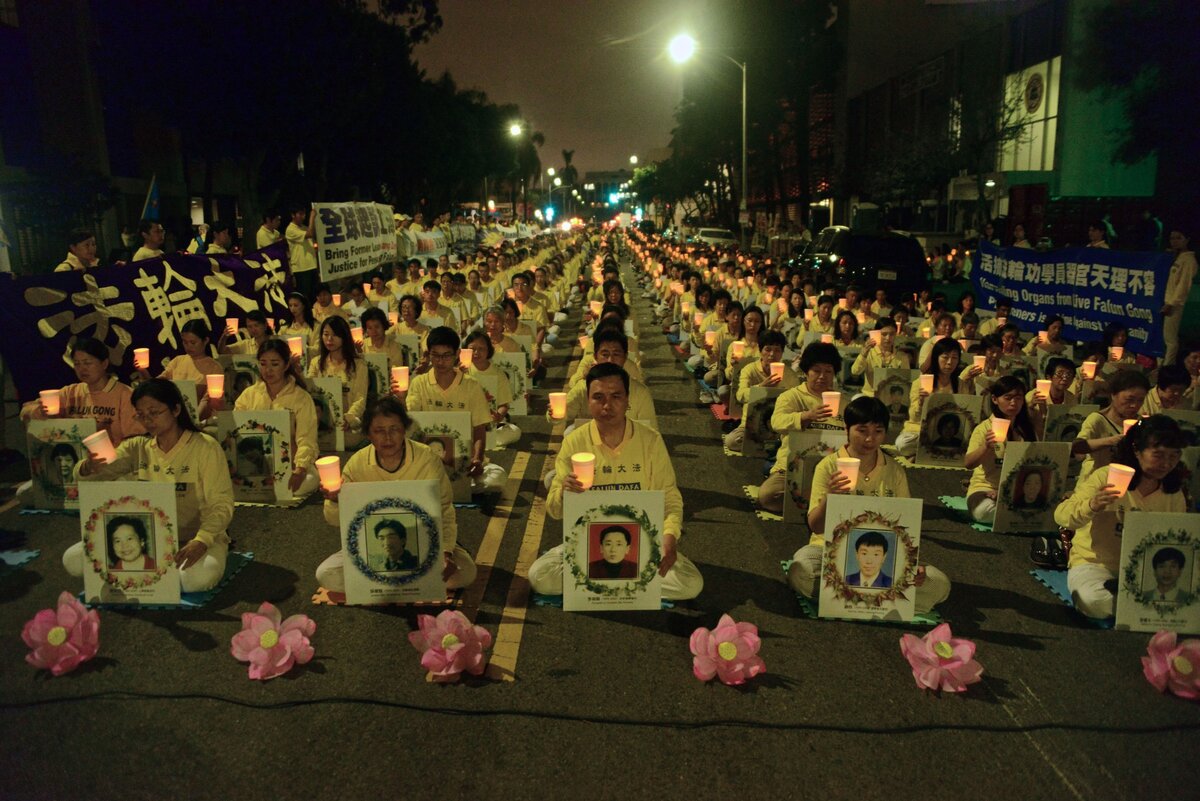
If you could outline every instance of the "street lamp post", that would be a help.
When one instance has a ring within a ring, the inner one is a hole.
[[[742,78],[741,139],[741,182],[739,211],[746,211],[748,207],[747,201],[747,62],[740,62],[727,54],[721,53],[720,55],[732,63],[740,69]],[[668,51],[673,61],[681,64],[689,60],[698,49],[698,45],[694,38],[686,34],[679,34],[671,40],[668,46]]]

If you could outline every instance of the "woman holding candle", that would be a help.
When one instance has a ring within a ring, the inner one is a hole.
[[[739,340],[745,344],[742,359],[753,359],[758,357],[760,353],[759,337],[765,326],[765,317],[761,309],[755,306],[750,306],[743,311],[741,317],[741,325],[742,335]],[[725,377],[726,381],[732,382],[734,378],[734,366],[737,361],[734,357],[733,349],[729,347],[726,351]]]
[[[128,437],[145,433],[143,426],[136,418],[131,388],[110,374],[109,350],[101,341],[87,337],[78,337],[70,344],[70,354],[78,383],[67,385],[59,389],[59,412],[48,416],[40,400],[29,401],[21,409],[20,416],[23,421],[50,417],[65,418],[94,418],[98,430],[107,431],[113,445],[118,446]]]
[[[873,330],[864,343],[861,351],[851,366],[851,374],[864,376],[862,394],[872,398],[875,394],[873,383],[875,369],[910,369],[910,363],[907,355],[899,353],[895,350],[896,326],[892,318],[882,317],[876,322]]]
[[[483,327],[493,347],[493,352],[510,353],[521,353],[521,346],[505,332],[505,310],[499,306],[492,306],[485,311],[483,317]]]
[[[936,342],[931,349],[928,365],[911,385],[910,394],[909,417],[896,440],[895,447],[900,454],[909,457],[915,455],[920,434],[922,409],[927,398],[933,394],[956,394],[960,392],[959,372],[962,350],[957,340],[946,337]],[[948,314],[942,318],[952,320]]]
[[[386,315],[391,311],[397,311],[395,297],[388,288],[385,279],[381,274],[375,273],[370,277],[370,290],[367,294],[367,300],[375,305]]]
[[[1067,350],[1068,345],[1061,337],[1062,330],[1064,325],[1064,318],[1059,315],[1052,315],[1046,319],[1045,337],[1044,341],[1041,335],[1030,339],[1022,350],[1026,355],[1033,356],[1040,351],[1046,353],[1061,354]]]
[[[1102,332],[1102,341],[1107,351],[1107,363],[1104,371],[1106,376],[1110,375],[1120,369],[1128,367],[1141,367],[1148,370],[1154,369],[1156,363],[1154,359],[1137,355],[1128,347],[1128,329],[1124,324],[1117,322],[1110,322]]]
[[[261,380],[243,391],[236,400],[235,410],[253,411],[284,410],[291,412],[293,425],[292,448],[292,474],[289,478],[288,485],[294,496],[304,496],[316,490],[318,478],[314,465],[318,452],[318,431],[316,407],[285,341],[278,338],[270,338],[261,346],[257,355]]]
[[[835,321],[834,332],[834,345],[841,347],[851,347],[857,345],[858,331],[858,322],[854,312],[844,310],[839,312]]]
[[[289,337],[297,336],[302,338],[304,342],[304,352],[308,354],[315,346],[316,336],[316,325],[309,300],[302,294],[298,292],[293,292],[287,296],[287,304],[290,318],[287,322],[276,327],[276,335],[285,340]]]
[[[384,311],[379,308],[369,308],[364,311],[361,318],[364,335],[362,346],[362,354],[384,354],[388,360],[389,368],[393,366],[402,366],[406,364],[402,351],[397,340],[388,335],[388,319]]]
[[[993,415],[978,424],[972,433],[965,457],[965,467],[973,471],[967,490],[967,507],[975,520],[982,523],[991,523],[995,518],[996,498],[1006,441],[1034,442],[1039,438],[1025,402],[1026,390],[1024,383],[1014,376],[1003,376],[987,389]]]
[[[530,354],[531,360],[530,377],[542,371],[543,359],[543,353],[537,339],[537,333],[532,324],[521,319],[519,306],[515,300],[506,296],[500,303],[504,313],[504,333],[511,336],[516,335],[525,336],[531,338],[532,342]]]
[[[340,304],[334,302],[334,296],[328,284],[321,283],[318,287],[315,294],[315,301],[312,306],[312,315],[318,326],[331,316],[345,317],[345,313]]]
[[[198,382],[202,394],[205,390],[205,376],[225,373],[222,367],[210,354],[209,348],[211,335],[207,324],[204,320],[195,319],[185,322],[181,329],[181,342],[185,353],[171,359],[165,367],[159,377],[171,380],[185,380]],[[138,371],[145,378],[149,378],[148,371]]]
[[[848,443],[820,461],[813,474],[807,519],[812,534],[808,543],[795,552],[786,578],[793,590],[809,599],[817,598],[826,524],[827,499],[829,494],[851,494],[862,496],[911,498],[904,468],[880,450],[886,438],[889,421],[888,409],[879,399],[862,396],[849,403],[843,412]],[[932,566],[918,567],[916,580],[916,612],[925,613],[948,597],[952,583],[943,572]],[[852,477],[839,468],[839,461],[846,465],[848,459],[858,460],[856,474]]]
[[[960,389],[963,394],[973,394],[984,395],[988,387],[1000,377],[999,364],[1003,346],[999,334],[989,334],[970,349],[971,363],[959,373]],[[980,365],[978,357],[983,357]]]
[[[480,330],[468,336],[465,345],[471,352],[471,361],[466,373],[477,380],[483,375],[494,379],[497,390],[494,396],[485,391],[491,409],[492,417],[491,431],[494,444],[499,447],[505,447],[519,441],[522,431],[508,419],[509,406],[513,400],[512,386],[508,377],[504,372],[493,366],[491,360],[496,352],[488,335]]]
[[[1080,486],[1093,471],[1110,463],[1113,451],[1122,439],[1125,420],[1135,419],[1150,389],[1149,381],[1141,372],[1134,370],[1122,370],[1108,383],[1111,394],[1109,405],[1085,418],[1077,438],[1072,445],[1072,455],[1085,455],[1078,479]]]
[[[627,372],[613,364],[597,364],[585,378],[591,421],[564,438],[556,460],[555,475],[546,502],[547,513],[556,520],[563,517],[563,496],[565,492],[624,489],[650,491],[661,490],[664,494],[664,511],[660,573],[663,577],[662,594],[665,599],[677,601],[695,598],[703,589],[703,578],[694,564],[678,552],[677,544],[682,532],[683,501],[676,484],[675,473],[661,436],[651,429],[627,418],[630,380]],[[530,566],[528,576],[533,591],[546,595],[561,595],[563,587],[563,552],[560,544],[540,557]],[[585,453],[594,455],[593,471],[594,483],[587,487],[579,479],[571,457]]]
[[[834,322],[832,316],[833,310],[836,300],[832,295],[824,294],[819,297],[814,316],[808,320],[797,337],[796,344],[798,348],[803,347],[804,337],[809,334],[834,334]]]
[[[181,547],[176,555],[182,591],[199,592],[215,587],[224,573],[229,541],[226,530],[233,517],[234,503],[229,469],[221,446],[211,437],[199,431],[189,415],[177,387],[169,380],[158,378],[142,382],[132,393],[133,406],[148,436],[125,439],[117,448],[115,458],[106,463],[94,455],[75,467],[78,480],[130,480],[166,482],[175,486],[176,510]],[[71,575],[82,576],[84,567],[83,542],[76,542],[63,554],[63,565]]]
[[[265,314],[260,310],[256,309],[247,313],[245,331],[246,336],[232,343],[227,341],[236,334],[231,333],[228,328],[224,330],[218,340],[217,347],[220,354],[245,355],[255,355],[261,345],[271,334]]]
[[[409,440],[406,435],[412,423],[403,403],[390,395],[375,400],[363,413],[362,433],[370,444],[353,453],[341,473],[341,486],[335,489],[323,488],[325,521],[334,527],[340,526],[338,499],[341,487],[348,483],[435,480],[440,483],[442,545],[443,549],[443,577],[449,590],[455,590],[473,583],[477,570],[471,556],[458,544],[456,512],[453,503],[453,491],[443,463],[427,445]],[[345,593],[344,565],[346,553],[340,550],[324,560],[316,570],[318,584],[331,592]]]
[[[348,433],[361,427],[362,414],[365,408],[368,385],[367,369],[358,356],[353,343],[349,326],[345,319],[337,316],[330,316],[321,324],[318,354],[310,361],[307,375],[312,378],[327,377],[337,378],[342,383],[344,428]]]
[[[931,355],[936,344],[943,340],[951,337],[956,326],[955,318],[947,313],[941,313],[935,319],[935,328],[932,336],[923,343],[919,351],[918,360],[919,369],[926,373],[932,365]]]
[[[1059,356],[1048,358],[1045,364],[1045,379],[1038,380],[1034,389],[1029,391],[1026,396],[1026,405],[1030,410],[1039,436],[1044,436],[1046,420],[1050,406],[1059,405],[1070,407],[1076,405],[1077,399],[1069,390],[1075,379],[1076,368],[1072,360]]]
[[[1116,463],[1112,467],[1124,466],[1134,469],[1126,489],[1115,483],[1116,474],[1105,468],[1095,470],[1086,479],[1081,476],[1074,493],[1055,509],[1055,521],[1062,527],[1075,530],[1069,559],[1067,581],[1075,607],[1084,615],[1094,618],[1108,618],[1114,614],[1114,595],[1111,587],[1115,584],[1121,557],[1121,528],[1127,512],[1140,511],[1181,513],[1189,510],[1183,490],[1186,472],[1180,458],[1187,439],[1174,420],[1164,415],[1155,415],[1137,422],[1119,442],[1116,449]]]
[[[786,310],[775,315],[771,328],[780,332],[784,335],[787,342],[793,342],[799,330],[804,324],[805,297],[801,292],[792,290],[789,284],[784,284],[781,288],[781,299],[786,301]],[[782,295],[786,293],[786,299]]]
[[[1143,417],[1162,413],[1168,410],[1191,408],[1185,404],[1185,394],[1191,384],[1191,377],[1186,368],[1178,365],[1166,365],[1159,369],[1156,378],[1156,386],[1149,391],[1139,411],[1139,415]]]

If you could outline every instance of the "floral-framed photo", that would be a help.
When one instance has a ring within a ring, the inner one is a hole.
[[[33,508],[58,510],[79,509],[78,487],[74,475],[75,466],[89,457],[82,440],[96,431],[95,418],[64,418],[62,419],[30,420],[26,429],[27,449],[32,486],[32,498]]]
[[[852,366],[862,351],[861,346],[838,346],[838,352],[842,359],[842,369],[839,378],[839,385],[842,390],[852,393],[857,393],[862,391],[864,385],[865,373],[855,375],[852,370]]]
[[[183,379],[173,379],[172,383],[179,389],[186,411],[193,422],[199,425],[199,404],[201,395],[199,382]],[[228,407],[232,409],[232,404]]]
[[[177,605],[181,602],[181,588],[175,559],[179,544],[176,510],[175,484],[166,482],[113,481],[109,482],[84,482],[79,485],[81,535],[84,549],[84,594],[88,603],[143,603]]]
[[[343,485],[338,498],[347,604],[358,605],[422,602],[445,603],[446,585],[443,579],[445,543],[441,515],[440,482],[433,480],[415,481],[357,482]]]
[[[341,380],[336,377],[328,376],[315,378],[309,377],[305,379],[317,413],[318,433],[318,449],[324,453],[344,451],[346,441],[344,427],[343,389]]]
[[[997,506],[993,530],[1000,533],[1028,533],[1057,532],[1058,527],[1053,518],[1054,510],[1066,489],[1071,445],[1064,442],[1014,442],[1006,443],[996,500]]]
[[[1078,404],[1071,406],[1063,404],[1048,405],[1043,440],[1047,442],[1073,443],[1078,437],[1084,421],[1089,414],[1099,411],[1101,407],[1093,404]]]
[[[934,394],[927,397],[922,408],[920,433],[915,464],[921,465],[964,468],[965,456],[971,435],[980,418],[982,402],[980,396],[953,394]]]
[[[391,394],[391,388],[390,367],[387,355],[383,353],[370,353],[362,355],[363,363],[366,367],[368,379],[367,400],[368,407],[377,399]]]
[[[224,384],[225,392],[224,400],[227,408],[232,408],[238,398],[243,391],[260,380],[257,358],[253,356],[237,354],[233,355],[225,354],[217,357],[218,362],[222,365],[225,375],[225,380]]]
[[[828,496],[826,510],[825,545],[821,570],[819,616],[851,620],[874,619],[910,621],[914,615],[916,591],[915,584],[922,517],[922,500],[913,498],[894,498],[837,494]]]
[[[508,353],[496,352],[491,362],[508,378],[512,391],[512,401],[509,406],[509,416],[519,416],[528,415],[528,408],[527,395],[529,391],[529,383],[530,357],[527,352],[515,353]]]
[[[236,503],[281,504],[292,502],[294,498],[287,482],[292,471],[291,452],[292,424],[291,415],[287,410],[243,411],[236,410],[217,413],[217,440],[221,444],[230,473]]]
[[[909,417],[910,394],[912,383],[920,371],[904,368],[872,368],[872,383],[876,397],[888,408],[889,420],[887,442],[893,444]]]
[[[408,366],[411,371],[415,371],[419,365],[420,359],[420,337],[415,334],[397,334],[393,336],[400,348],[401,356],[403,360],[402,364],[394,365],[390,365],[391,367],[402,366]]]
[[[783,515],[785,523],[795,523],[806,522],[812,479],[817,464],[826,456],[834,453],[847,443],[847,435],[844,429],[828,430],[807,429],[802,431],[790,431],[787,436],[788,457],[786,464],[785,484],[786,490]]]
[[[567,611],[660,610],[661,606],[661,578],[658,573],[661,557],[664,496],[663,491],[635,491],[594,490],[581,493],[563,493],[563,609]]]
[[[408,431],[409,438],[427,445],[444,465],[453,490],[455,503],[469,503],[471,499],[471,478],[469,474],[471,458],[472,432],[470,413],[464,411],[446,412],[425,412],[409,412],[414,425]]]
[[[1197,560],[1200,556],[1200,515],[1189,513],[1129,512],[1125,515],[1121,539],[1121,554],[1116,609],[1116,629],[1149,632],[1168,630],[1184,634],[1200,634],[1200,572],[1197,568]]]

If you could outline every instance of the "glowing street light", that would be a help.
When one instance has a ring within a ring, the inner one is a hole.
[[[636,155],[631,155],[629,160],[631,165],[637,165],[638,163],[638,156]]]
[[[673,61],[677,63],[683,63],[689,60],[693,56],[697,49],[697,42],[693,37],[685,33],[681,33],[673,38],[668,45],[668,52]]]
[[[562,185],[562,181],[561,177],[554,177],[553,183],[555,187],[559,187]]]
[[[509,132],[510,136],[515,137],[520,136],[522,132],[522,126],[518,123],[512,123],[509,128]]]
[[[556,173],[555,167],[551,167],[547,169],[547,173],[550,177],[554,177]]]

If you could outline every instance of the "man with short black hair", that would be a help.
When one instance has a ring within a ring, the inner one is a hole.
[[[262,224],[256,234],[256,247],[261,249],[281,240],[283,235],[278,231],[282,218],[278,210],[272,208],[267,210],[262,216]]]
[[[95,236],[91,231],[83,229],[74,229],[69,235],[67,239],[68,254],[65,260],[55,267],[55,272],[72,271],[82,271],[97,266],[98,260],[96,256],[97,246]]]

